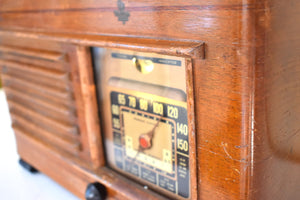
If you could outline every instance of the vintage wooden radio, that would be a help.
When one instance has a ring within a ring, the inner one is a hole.
[[[166,1],[146,0],[109,0],[64,1],[0,0],[0,54],[1,76],[9,105],[22,165],[31,170],[35,168],[49,176],[82,199],[199,199],[203,200],[222,199],[300,199],[300,125],[299,121],[300,79],[300,25],[300,2],[296,0],[285,1],[275,0],[208,0]]]

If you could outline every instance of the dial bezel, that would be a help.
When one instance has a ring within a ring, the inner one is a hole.
[[[196,195],[196,186],[197,188],[196,179],[196,169],[195,156],[196,158],[195,152],[196,154],[195,143],[196,143],[194,130],[194,104],[193,95],[192,74],[192,60],[189,58],[176,57],[182,59],[184,64],[185,64],[186,80],[187,98],[187,109],[188,115],[187,113],[188,121],[189,136],[190,155],[189,153],[190,158],[194,158],[195,159],[190,159],[189,163],[190,169],[190,189],[191,187],[190,195],[190,199],[194,198]],[[178,198],[178,196],[173,196],[173,194],[166,192],[160,191],[161,193],[166,195],[170,197],[174,197]],[[134,181],[141,182],[133,177],[130,178],[132,178],[136,180]],[[103,134],[106,134],[104,130],[102,129]],[[127,173],[126,176],[131,177]],[[98,93],[101,92],[98,88]],[[102,119],[106,117],[102,116]],[[153,189],[157,189],[157,188],[153,187]],[[161,189],[159,188],[158,188],[159,191]]]

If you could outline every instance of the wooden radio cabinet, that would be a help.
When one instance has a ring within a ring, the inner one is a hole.
[[[205,200],[220,199],[291,200],[300,199],[300,0],[188,0],[184,1],[170,0],[82,0],[78,1],[64,0],[35,1],[31,0],[0,0],[0,72],[9,107],[22,165],[31,169],[35,168],[53,179],[82,199],[198,199]]]

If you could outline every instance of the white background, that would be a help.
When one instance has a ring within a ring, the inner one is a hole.
[[[0,88],[0,199],[7,200],[74,200],[78,200],[78,198],[49,178],[42,173],[32,174],[23,169],[18,163],[19,157],[16,150],[15,138],[13,132],[11,128],[11,121],[5,96],[4,92]]]

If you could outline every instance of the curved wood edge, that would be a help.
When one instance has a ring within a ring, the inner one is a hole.
[[[37,39],[50,40],[58,42],[66,42],[79,45],[90,46],[96,46],[110,48],[114,48],[125,49],[129,50],[155,53],[164,54],[174,56],[187,57],[195,59],[205,59],[205,46],[203,41],[191,40],[173,40],[161,38],[151,38],[127,36],[122,36],[92,35],[70,34],[53,33],[37,32],[24,32],[18,31],[0,30],[0,36],[4,35],[8,35],[14,37]]]

